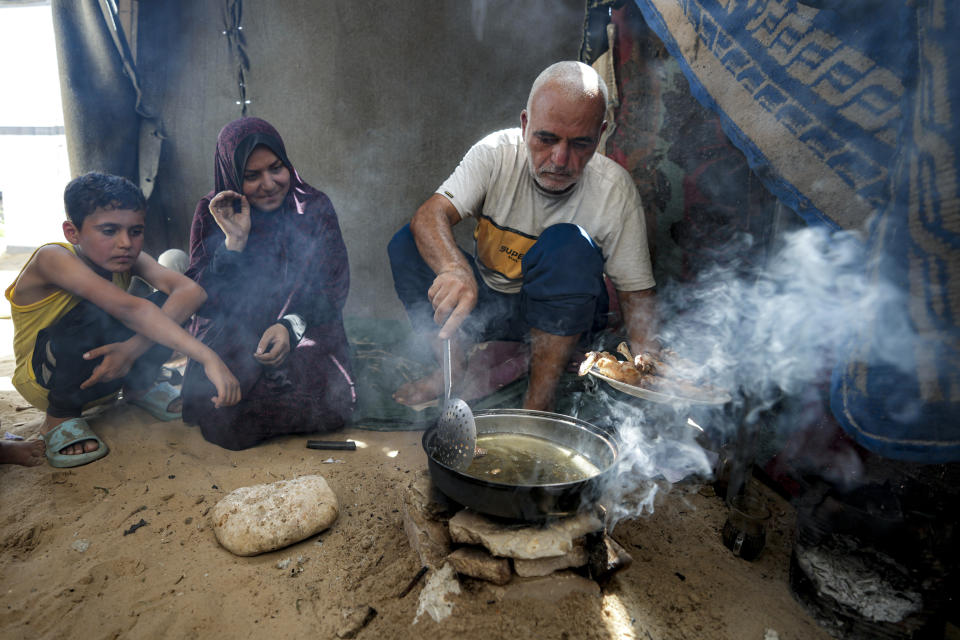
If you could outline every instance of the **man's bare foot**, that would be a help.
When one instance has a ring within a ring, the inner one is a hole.
[[[43,440],[28,440],[26,441],[0,441],[0,464],[12,464],[29,467],[37,466],[44,463],[45,459],[44,454],[45,448]]]
[[[65,455],[77,455],[89,452],[96,451],[99,447],[99,443],[95,440],[84,440],[63,448],[58,452]],[[72,418],[56,418],[46,415],[41,429],[42,433],[46,434],[59,425]]]
[[[417,380],[401,385],[392,396],[395,401],[401,404],[413,407],[434,401],[441,402],[443,391],[442,369],[439,367],[430,374]],[[453,389],[457,389],[464,378],[467,365],[466,351],[456,343],[452,343],[451,364],[451,376]],[[443,355],[439,353],[442,342],[438,341],[434,346],[438,360]]]
[[[429,375],[414,381],[401,385],[393,395],[393,399],[399,403],[408,406],[417,406],[437,399],[443,394],[442,385],[442,372],[438,369]]]

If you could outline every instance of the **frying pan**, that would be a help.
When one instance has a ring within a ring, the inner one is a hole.
[[[492,409],[474,412],[477,437],[493,433],[511,433],[540,437],[579,453],[600,470],[596,475],[578,481],[548,484],[511,484],[486,481],[440,463],[435,457],[437,430],[435,424],[423,434],[422,445],[427,455],[429,472],[434,483],[443,493],[456,502],[485,514],[507,519],[534,522],[573,515],[596,504],[606,480],[619,457],[619,442],[615,434],[580,419],[553,413],[519,409]]]

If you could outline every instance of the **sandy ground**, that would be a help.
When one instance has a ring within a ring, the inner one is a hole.
[[[465,580],[449,617],[437,622],[425,614],[414,623],[424,580],[399,597],[421,566],[402,529],[400,493],[426,464],[417,432],[347,431],[336,436],[357,440],[361,447],[354,453],[306,450],[304,437],[287,438],[244,452],[228,452],[204,441],[198,430],[180,422],[160,423],[138,408],[120,404],[91,419],[91,425],[112,448],[106,459],[76,469],[2,467],[0,477],[0,636],[12,638],[335,638],[345,612],[367,604],[378,613],[356,637],[381,640],[425,637],[488,640],[492,638],[645,639],[817,640],[829,638],[791,597],[786,578],[794,525],[792,507],[767,490],[764,494],[774,513],[765,551],[753,564],[738,559],[723,547],[719,536],[726,510],[708,487],[681,486],[663,495],[652,515],[619,523],[612,535],[635,558],[632,566],[616,575],[599,597],[579,594],[562,599],[504,600],[487,584]],[[224,494],[239,487],[308,475],[323,475],[340,499],[341,516],[328,531],[285,549],[255,557],[236,557],[216,543],[207,512]],[[9,318],[0,319],[0,416],[3,431],[34,437],[41,417],[9,386],[13,368]],[[302,573],[276,567],[280,561],[301,558]],[[0,271],[5,286],[16,273]],[[7,258],[0,269],[16,269]]]

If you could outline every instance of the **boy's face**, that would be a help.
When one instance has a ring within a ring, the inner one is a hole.
[[[132,268],[143,247],[144,221],[144,212],[125,209],[106,209],[98,207],[92,214],[88,215],[79,230],[70,220],[63,223],[64,237],[78,248],[78,253],[86,259],[94,267],[110,273],[120,273],[128,271]]]

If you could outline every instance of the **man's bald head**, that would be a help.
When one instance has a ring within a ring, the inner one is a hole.
[[[604,118],[606,111],[607,90],[603,79],[589,66],[578,62],[566,61],[552,65],[542,72],[533,84],[526,108],[521,113],[521,129],[528,153],[529,169],[535,181],[545,190],[556,193],[568,190],[578,181],[584,168],[594,154],[606,125]]]
[[[569,100],[586,100],[596,102],[598,124],[603,121],[607,109],[608,95],[608,90],[604,81],[596,71],[588,65],[575,61],[563,61],[552,64],[540,73],[533,83],[527,100],[526,109],[529,112],[537,94],[546,87]]]

